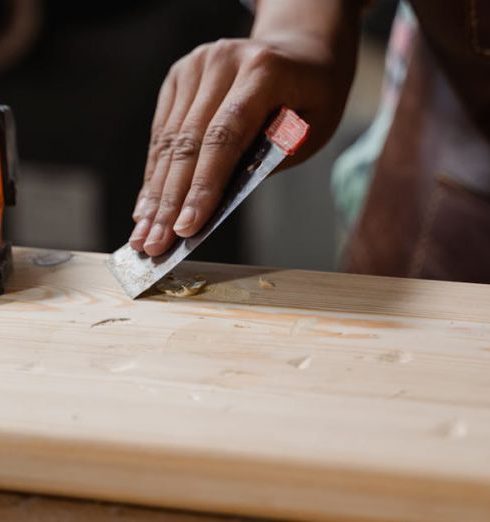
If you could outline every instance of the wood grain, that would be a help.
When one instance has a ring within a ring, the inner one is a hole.
[[[0,488],[252,516],[319,520],[336,519],[391,521],[486,521],[490,520],[490,290],[485,286],[185,263],[182,272],[202,275],[212,283],[206,293],[183,302],[155,295],[135,302],[126,298],[104,266],[105,255],[79,254],[56,266],[36,266],[40,251],[16,249],[16,270],[7,294],[0,299]],[[259,276],[274,283],[274,288],[260,288]]]

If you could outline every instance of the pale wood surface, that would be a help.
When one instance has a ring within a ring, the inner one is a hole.
[[[16,249],[16,270],[7,295],[0,297],[0,488],[266,517],[395,521],[489,521],[490,515],[490,292],[487,286],[399,280],[253,268],[187,264],[183,270],[214,282],[207,293],[184,302],[154,297],[133,302],[126,298],[106,269],[103,255],[81,254],[56,267],[36,267],[37,250]],[[276,284],[273,289],[259,288],[259,275]]]

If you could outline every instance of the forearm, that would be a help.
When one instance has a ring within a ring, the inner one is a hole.
[[[281,43],[293,39],[300,34],[302,38],[309,38],[316,43],[321,42],[330,50],[335,50],[340,46],[357,46],[359,27],[360,13],[364,2],[360,0],[256,0],[256,17],[251,36],[257,39]]]

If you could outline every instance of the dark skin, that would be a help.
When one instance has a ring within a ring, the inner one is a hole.
[[[234,167],[260,130],[264,122],[279,106],[285,105],[297,111],[311,126],[311,136],[294,160],[297,164],[312,155],[328,141],[339,123],[354,74],[359,35],[360,4],[354,0],[261,0],[258,4],[255,24],[250,38],[225,40],[200,46],[173,66],[163,84],[156,109],[143,185],[132,216],[136,225],[130,239],[132,248],[152,256],[163,254],[178,237],[190,237],[199,231],[216,209]]]

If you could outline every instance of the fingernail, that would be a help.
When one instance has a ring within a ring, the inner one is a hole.
[[[165,230],[165,228],[160,224],[158,223],[153,225],[147,238],[144,246],[146,247],[162,240],[164,236]]]
[[[194,208],[189,206],[185,206],[182,210],[174,226],[174,231],[181,231],[191,226],[194,222],[196,218],[196,212]]]
[[[129,239],[129,241],[133,241],[137,240],[142,239],[147,232],[150,226],[150,224],[149,220],[145,219],[142,220],[138,222],[138,223],[133,230],[133,231]]]

